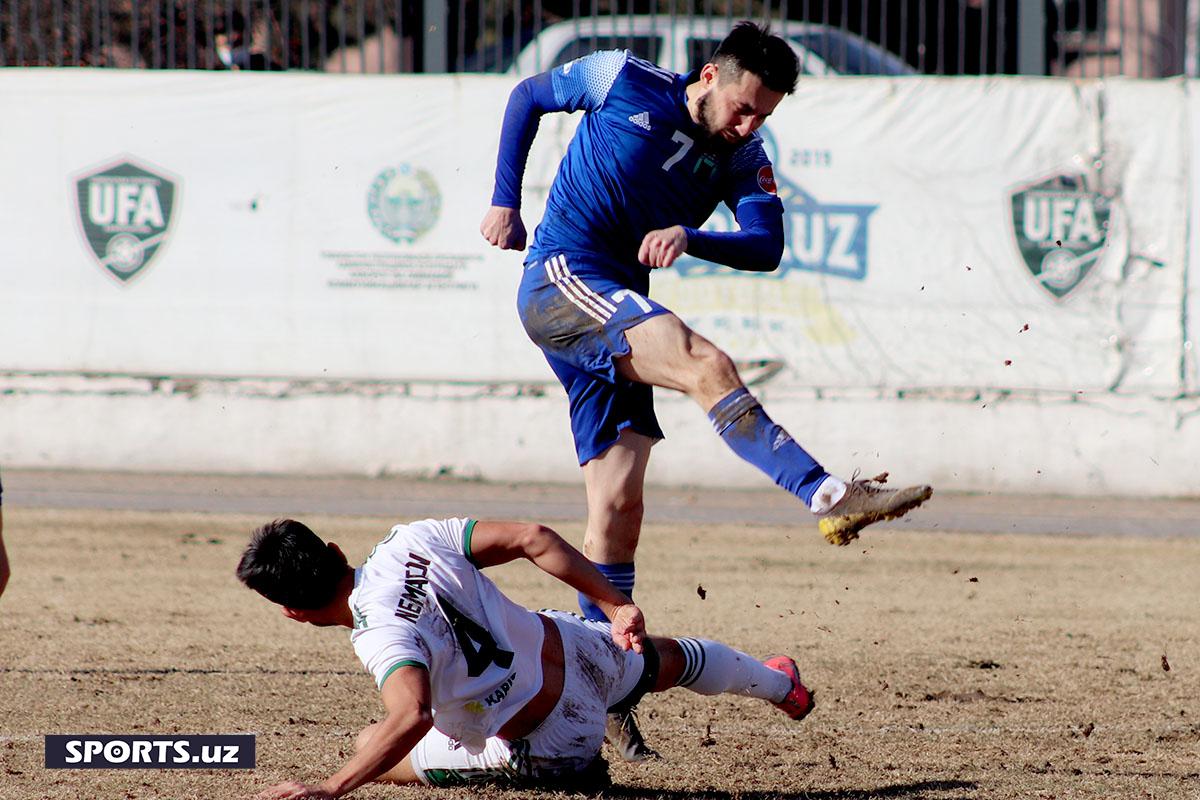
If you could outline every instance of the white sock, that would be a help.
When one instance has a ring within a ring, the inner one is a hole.
[[[828,475],[819,486],[812,499],[810,506],[812,512],[819,515],[829,512],[843,497],[847,490],[846,484],[840,479],[832,475]]]
[[[772,669],[756,659],[719,642],[690,638],[678,638],[678,642],[684,653],[685,667],[677,684],[701,695],[714,695],[724,693],[753,697],[774,702],[782,700],[792,688],[790,678],[782,672]]]

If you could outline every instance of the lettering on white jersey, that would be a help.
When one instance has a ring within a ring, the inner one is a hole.
[[[508,694],[517,678],[517,673],[513,671],[497,689],[486,697],[485,700],[487,706],[494,706],[501,702]]]
[[[417,621],[424,606],[426,595],[426,586],[428,582],[428,568],[430,564],[430,560],[410,551],[409,560],[405,565],[405,571],[404,592],[398,601],[394,615],[413,623]]]

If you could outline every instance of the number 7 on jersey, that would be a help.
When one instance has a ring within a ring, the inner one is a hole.
[[[680,149],[663,163],[662,168],[664,171],[668,171],[677,163],[683,159],[694,143],[693,139],[676,129],[671,140],[681,144]]]

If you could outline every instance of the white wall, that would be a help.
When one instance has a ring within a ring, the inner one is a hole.
[[[5,379],[0,400],[0,464],[26,467],[176,472],[404,475],[565,482],[579,481],[561,393],[535,385],[482,387],[390,384],[294,384],[284,381],[152,381],[126,378],[58,379]],[[846,474],[860,468],[865,476],[889,470],[893,481],[927,481],[944,490],[1091,495],[1192,496],[1200,429],[1200,401],[996,391],[901,398],[868,391],[837,391],[782,399],[763,392],[770,413],[831,469]],[[765,478],[731,454],[713,433],[705,416],[685,398],[663,395],[657,408],[668,439],[655,448],[648,480],[661,485],[763,486]]]

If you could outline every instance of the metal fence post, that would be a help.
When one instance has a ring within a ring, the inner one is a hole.
[[[423,19],[424,23],[423,40],[423,72],[428,73],[448,73],[448,0],[423,0]]]
[[[1017,73],[1027,75],[1046,75],[1046,57],[1045,36],[1046,12],[1044,0],[1019,0],[1017,12],[1018,38],[1017,51]],[[1001,71],[1003,66],[997,65]]]

